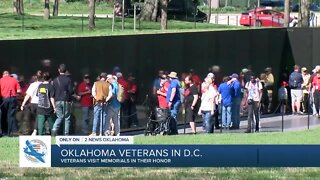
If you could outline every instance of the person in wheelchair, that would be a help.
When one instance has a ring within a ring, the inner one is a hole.
[[[169,107],[167,102],[166,101],[166,97],[168,89],[170,85],[168,81],[167,76],[163,74],[163,75],[160,76],[160,88],[156,91],[158,100],[158,104],[159,106],[155,108],[155,112],[151,111],[151,113],[155,113],[155,116],[154,116],[150,114],[149,119],[149,123],[148,121],[146,131],[145,135],[151,134],[154,135],[161,133],[165,134],[169,132],[169,118],[168,120],[169,114]]]

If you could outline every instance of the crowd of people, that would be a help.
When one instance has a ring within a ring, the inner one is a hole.
[[[134,75],[130,74],[125,79],[119,69],[109,74],[103,72],[97,77],[95,83],[90,83],[90,74],[84,74],[81,84],[75,84],[71,79],[65,65],[61,64],[58,70],[59,76],[53,79],[48,72],[38,71],[32,78],[32,83],[28,84],[22,80],[23,76],[18,77],[5,70],[0,80],[1,100],[1,108],[2,116],[0,126],[0,136],[5,133],[9,136],[19,135],[16,114],[21,109],[23,122],[31,121],[32,129],[24,134],[41,135],[50,134],[54,136],[59,134],[70,135],[74,129],[72,109],[73,101],[79,101],[82,113],[81,128],[83,134],[92,136],[103,135],[120,135],[120,128],[136,128],[139,124],[136,106],[136,96],[138,89]],[[180,114],[184,114],[193,134],[197,134],[195,121],[198,114],[203,120],[203,130],[208,133],[213,133],[215,129],[221,128],[231,130],[240,128],[240,116],[248,114],[248,123],[246,133],[260,132],[260,114],[271,113],[275,87],[274,78],[271,67],[266,67],[263,73],[256,75],[250,66],[241,70],[239,74],[235,73],[223,77],[220,67],[215,65],[203,80],[192,68],[188,73],[182,73],[179,79],[177,73],[160,70],[153,84],[153,93],[157,98],[157,107],[168,110],[172,119],[169,127],[171,135],[178,134],[177,122]],[[290,108],[293,115],[311,113],[319,117],[320,91],[320,66],[316,66],[312,71],[313,75],[309,74],[307,68],[295,65],[292,73],[282,80],[277,96],[281,112],[286,113]],[[291,101],[291,108],[288,107]]]
[[[3,71],[3,75],[0,80],[1,98],[1,111],[0,135],[16,136],[21,134],[44,135],[50,135],[55,136],[60,134],[67,135],[74,133],[73,106],[75,101],[79,102],[82,114],[81,126],[82,134],[93,136],[100,135],[111,135],[120,136],[120,120],[123,128],[136,127],[138,124],[135,102],[137,87],[135,82],[135,78],[131,73],[126,80],[119,71],[114,71],[113,74],[101,73],[93,84],[90,83],[90,75],[86,73],[83,77],[83,81],[79,84],[72,82],[70,74],[67,70],[65,65],[61,64],[58,69],[59,76],[53,79],[49,72],[43,72],[39,70],[32,78],[31,83],[26,83],[22,80],[23,76],[18,77],[16,74],[11,74],[7,71]],[[24,126],[25,131],[21,132],[21,126]],[[21,119],[20,125],[17,122],[17,118]],[[18,110],[21,110],[18,115]]]
[[[272,113],[273,92],[276,87],[274,83],[274,78],[271,67],[265,68],[264,72],[258,75],[254,74],[250,66],[247,68],[243,68],[239,74],[235,73],[228,76],[222,76],[219,66],[213,66],[202,82],[200,77],[191,69],[189,73],[181,73],[180,82],[176,72],[167,72],[160,70],[157,78],[154,82],[153,91],[158,97],[158,106],[161,108],[169,108],[173,122],[170,127],[170,134],[177,134],[177,116],[181,105],[185,115],[185,119],[190,125],[192,133],[196,135],[196,129],[195,120],[197,114],[202,116],[203,120],[203,128],[206,133],[213,133],[214,128],[219,129],[221,128],[231,130],[240,128],[240,115],[248,114],[248,123],[246,133],[259,132],[261,126],[259,120],[261,114]],[[301,68],[295,64],[294,70],[287,79],[285,78],[281,81],[281,85],[278,91],[278,102],[280,107],[280,112],[286,113],[288,105],[288,98],[291,97],[291,110],[294,115],[299,114],[312,113],[320,118],[319,111],[320,93],[319,95],[320,85],[320,66],[316,66],[313,70],[313,74],[310,76],[305,67]],[[306,108],[312,107],[311,112]],[[219,120],[219,115],[221,115],[221,123]]]

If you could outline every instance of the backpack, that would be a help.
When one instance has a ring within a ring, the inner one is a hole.
[[[125,98],[124,100],[124,87],[120,84],[118,84],[118,86],[117,99],[120,103],[124,102]]]
[[[301,87],[301,83],[299,78],[299,74],[294,72],[292,73],[291,74],[289,78],[289,87],[293,89],[299,88],[299,84]]]

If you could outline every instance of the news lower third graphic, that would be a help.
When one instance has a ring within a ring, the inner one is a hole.
[[[130,136],[111,137],[103,136],[99,137],[77,136],[56,136],[56,144],[51,144],[51,137],[27,136],[20,136],[20,166],[23,167],[117,167],[320,167],[320,145],[194,145],[166,145],[138,145],[134,144],[134,138]]]

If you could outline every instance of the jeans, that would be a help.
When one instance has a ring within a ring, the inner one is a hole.
[[[8,132],[9,137],[11,133],[17,131],[16,115],[17,109],[17,99],[14,97],[10,97],[12,98],[3,98],[3,110],[7,113],[8,131]]]
[[[119,119],[120,113],[119,115],[120,111],[120,108],[115,108],[110,105],[108,105],[107,108],[106,124],[105,129],[106,127],[106,131],[109,131],[110,127],[110,122],[111,118],[114,125],[114,132],[116,136],[120,135],[120,117]]]
[[[258,106],[259,102],[257,101],[253,101],[252,104],[248,105],[248,124],[247,131],[251,131],[251,125],[253,122],[254,121],[253,116],[255,116],[256,124],[256,131],[259,131],[259,108]]]
[[[71,120],[71,106],[70,102],[60,101],[56,101],[56,114],[57,118],[53,126],[53,130],[58,131],[64,119],[64,135],[69,135]]]
[[[93,108],[94,107],[82,107],[82,130],[83,132],[87,132],[88,130],[90,120],[89,119],[90,113],[92,112]]]
[[[213,133],[213,122],[211,114],[211,111],[202,111],[202,117],[205,125],[205,129],[206,133]]]
[[[100,105],[98,104],[94,106],[94,115],[93,124],[92,133],[97,133],[97,129],[98,125],[100,128],[99,133],[100,131],[101,136],[104,131],[105,133],[105,123],[107,112],[107,107],[106,109],[107,105],[106,104]],[[100,122],[102,122],[102,125],[100,125]]]
[[[38,131],[38,135],[45,135],[45,121],[47,120],[49,123],[49,128],[52,129],[54,123],[54,119],[52,115],[44,115],[38,114],[37,117],[37,123]]]
[[[231,111],[232,113],[231,118],[233,125],[234,128],[239,128],[240,124],[240,109],[241,97],[235,97],[232,102],[232,104],[233,102]]]
[[[171,123],[170,124],[170,128],[171,132],[175,134],[178,133],[177,124],[177,117],[179,110],[179,106],[180,108],[181,102],[179,101],[177,101],[171,105],[170,110],[171,115],[172,119]]]
[[[228,106],[222,106],[222,127],[230,127],[231,119],[231,113],[232,115],[231,111],[231,107],[233,106],[230,105]]]
[[[319,90],[315,90],[314,93],[314,102],[316,111],[319,116],[320,101],[320,91]]]

